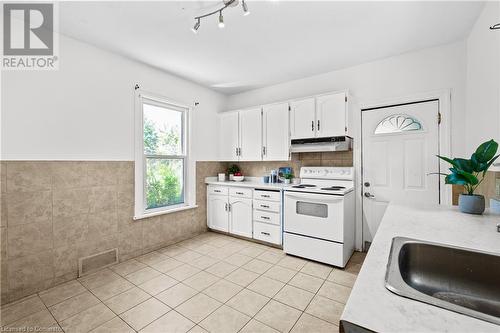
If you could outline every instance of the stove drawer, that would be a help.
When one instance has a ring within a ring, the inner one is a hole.
[[[265,224],[267,223],[254,222],[253,238],[259,240],[275,244],[281,244],[281,240],[280,227],[275,225]]]
[[[253,203],[254,209],[273,212],[279,213],[280,211],[280,202],[267,201],[257,200],[254,199]]]
[[[259,190],[255,190],[254,194],[254,198],[257,199],[261,200],[274,201],[280,201],[280,192],[276,191],[269,191]]]
[[[280,226],[280,215],[279,213],[269,212],[257,210],[253,209],[253,217],[254,221],[260,221],[258,222],[268,223]]]

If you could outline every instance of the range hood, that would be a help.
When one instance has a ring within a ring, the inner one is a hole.
[[[352,149],[352,138],[347,136],[337,136],[335,137],[314,138],[304,139],[295,139],[291,140],[291,147],[290,149],[292,153],[307,152],[320,152],[343,151],[347,151]]]

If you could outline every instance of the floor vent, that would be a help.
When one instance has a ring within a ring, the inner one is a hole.
[[[78,276],[80,277],[91,273],[114,264],[118,263],[118,252],[117,247],[113,249],[109,250],[95,254],[85,257],[79,259],[79,271]]]

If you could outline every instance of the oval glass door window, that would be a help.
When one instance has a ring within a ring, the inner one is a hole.
[[[402,114],[394,114],[396,115],[391,115],[385,118],[377,125],[375,129],[374,134],[383,134],[398,133],[410,131],[417,131],[422,130],[422,126],[420,122],[416,119],[410,116]]]

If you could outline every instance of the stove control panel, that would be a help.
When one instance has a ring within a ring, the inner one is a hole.
[[[350,167],[302,167],[300,170],[300,178],[319,179],[339,179],[352,180],[354,173],[354,168]]]

